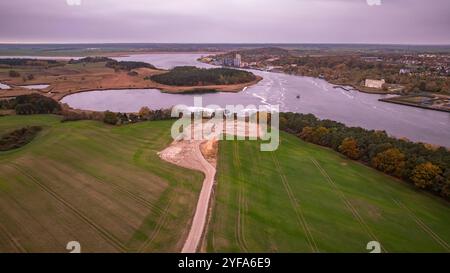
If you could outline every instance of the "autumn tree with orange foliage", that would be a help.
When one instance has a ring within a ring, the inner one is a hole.
[[[355,160],[359,158],[360,152],[359,150],[357,141],[354,139],[349,137],[344,139],[339,147],[339,151],[343,154],[350,158]]]
[[[321,127],[314,128],[308,127],[304,127],[302,131],[299,135],[299,137],[305,140],[316,144],[323,145],[324,145],[323,140],[323,139],[330,131],[330,129],[320,126]]]
[[[413,170],[411,174],[411,179],[418,188],[426,189],[432,186],[434,181],[437,179],[441,178],[442,171],[439,167],[435,165],[430,162],[425,162],[427,163],[420,164],[416,166]]]
[[[405,156],[398,148],[392,148],[377,154],[372,160],[372,166],[383,172],[399,177],[401,176],[405,166]]]

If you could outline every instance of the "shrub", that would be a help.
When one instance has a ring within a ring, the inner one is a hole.
[[[36,108],[33,104],[29,103],[24,103],[22,104],[17,104],[15,108],[15,111],[17,115],[31,115],[36,113],[37,112]]]
[[[16,97],[13,101],[13,106],[16,111],[16,114],[20,115],[41,114],[46,114],[57,113],[62,109],[58,102],[48,97],[38,94],[32,94],[30,95],[23,95]]]
[[[20,73],[14,70],[10,70],[9,73],[9,77],[20,77],[21,75]]]
[[[31,127],[27,127],[16,130],[4,135],[0,137],[0,151],[5,151],[15,149],[23,146],[30,142],[38,133],[42,128],[37,126],[33,126]]]
[[[118,118],[116,113],[108,111],[105,111],[104,114],[104,120],[103,118],[104,123],[114,125],[116,125],[118,121]]]

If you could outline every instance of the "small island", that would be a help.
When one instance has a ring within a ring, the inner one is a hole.
[[[257,79],[253,73],[241,70],[226,68],[213,68],[211,69],[199,68],[192,66],[182,66],[180,67],[176,67],[167,73],[156,75],[151,77],[152,80],[162,84],[180,86],[193,86],[216,85],[220,85],[239,84],[251,82]]]
[[[167,73],[157,74],[150,77],[147,79],[165,86],[158,87],[163,91],[175,93],[193,93],[216,92],[238,92],[242,90],[246,87],[250,86],[259,82],[262,78],[248,71],[226,68],[212,68],[208,69],[191,66],[182,66],[174,68]]]
[[[10,58],[6,59],[0,59],[0,82],[9,88],[0,90],[0,98],[10,98],[22,95],[35,94],[41,94],[59,101],[66,96],[75,93],[98,90],[123,89],[158,89],[163,92],[174,93],[238,92],[247,87],[258,83],[262,78],[246,71],[227,68],[219,68],[205,69],[186,66],[176,67],[171,70],[158,69],[150,63],[129,61],[119,61],[106,57],[87,57],[76,60],[47,60]]]

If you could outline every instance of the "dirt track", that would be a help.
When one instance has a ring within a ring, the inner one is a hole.
[[[213,125],[213,133],[200,140],[181,140],[175,141],[168,147],[158,154],[164,160],[182,167],[202,171],[205,176],[194,216],[188,236],[182,249],[182,253],[195,253],[199,246],[205,227],[207,219],[209,206],[213,188],[216,171],[215,160],[212,156],[216,157],[218,137],[226,128],[222,122]],[[251,133],[237,129],[234,134],[236,135],[253,136],[261,135],[260,131]],[[193,132],[198,133],[202,131],[201,125],[199,128],[190,128]],[[227,127],[236,127],[236,123],[227,125]],[[205,159],[204,153],[209,159]]]

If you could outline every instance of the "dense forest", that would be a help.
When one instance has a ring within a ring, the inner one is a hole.
[[[388,136],[385,131],[368,130],[358,127],[348,127],[341,123],[329,120],[319,120],[313,114],[280,113],[280,129],[296,135],[306,141],[331,148],[354,160],[358,160],[383,172],[413,184],[418,188],[426,190],[450,200],[450,151],[443,147],[435,147],[431,145],[413,142],[403,139],[399,139]]]
[[[143,62],[129,61],[119,61],[111,60],[113,61],[109,61],[106,63],[106,67],[112,68],[116,70],[116,71],[119,70],[132,71],[130,70],[141,68],[145,68],[156,69],[156,67],[148,63]]]
[[[7,58],[3,59],[0,59],[0,67],[6,67],[8,68],[16,66],[28,66],[45,67],[60,66],[64,65],[64,63],[56,60],[45,60],[26,58]]]
[[[109,68],[112,68],[117,71],[121,70],[130,71],[134,69],[140,68],[144,68],[157,69],[153,65],[148,63],[135,61],[117,61],[111,58],[105,57],[87,57],[76,60],[73,59],[69,61],[69,64],[91,63],[99,63],[106,62],[105,66]]]
[[[190,66],[183,66],[179,67],[176,67],[167,73],[152,76],[150,79],[154,81],[162,84],[178,86],[194,86],[217,85],[237,84],[250,82],[256,79],[255,75],[249,72],[240,70],[225,68],[217,68],[207,69]]]
[[[106,57],[90,56],[88,57],[77,59],[71,59],[69,62],[69,64],[73,64],[90,63],[97,63],[114,61],[116,60]]]

